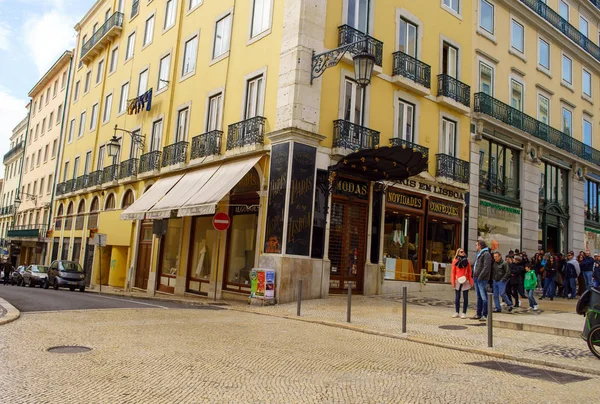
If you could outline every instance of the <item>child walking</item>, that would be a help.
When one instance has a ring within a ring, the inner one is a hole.
[[[524,288],[528,297],[530,306],[529,310],[533,309],[534,311],[538,311],[538,306],[536,301],[534,297],[534,292],[537,286],[537,277],[535,271],[533,271],[530,264],[526,264],[525,267]]]

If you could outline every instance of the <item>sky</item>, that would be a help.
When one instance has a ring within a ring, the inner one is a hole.
[[[76,36],[74,27],[91,7],[96,0],[0,0],[0,157],[10,150],[10,137],[13,129],[26,115],[26,106],[29,99],[27,94],[66,49],[74,49]],[[0,163],[0,177],[4,177],[4,166]]]

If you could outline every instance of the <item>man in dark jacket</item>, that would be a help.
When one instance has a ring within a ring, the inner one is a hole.
[[[564,276],[564,298],[575,299],[577,292],[577,279],[580,274],[580,267],[578,261],[574,257],[573,251],[569,251],[567,254],[567,261],[565,265]]]
[[[595,254],[594,258],[593,275],[592,274],[593,280],[593,286],[597,288],[600,288],[600,254]]]
[[[583,276],[585,283],[585,290],[589,290],[592,285],[592,275],[594,264],[594,260],[591,256],[591,252],[589,250],[585,252],[585,257],[580,265],[581,272]]]
[[[479,239],[476,244],[477,254],[474,262],[473,273],[477,298],[477,311],[475,316],[471,317],[471,319],[486,321],[487,319],[487,285],[491,278],[492,272],[492,257],[485,240]]]
[[[501,312],[500,297],[501,297],[507,305],[509,311],[512,311],[513,307],[511,302],[506,294],[506,283],[510,276],[510,271],[508,263],[504,261],[501,254],[497,250],[494,254],[494,261],[492,265],[493,292],[494,296],[495,312]]]

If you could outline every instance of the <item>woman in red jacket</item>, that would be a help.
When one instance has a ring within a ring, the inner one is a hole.
[[[472,277],[472,271],[471,266],[463,248],[459,248],[456,253],[452,266],[451,280],[452,286],[455,290],[455,306],[456,310],[454,315],[451,317],[455,318],[459,317],[460,307],[460,296],[462,291],[463,299],[463,310],[461,316],[462,320],[466,318],[466,313],[468,305],[468,290],[474,285],[474,281]]]

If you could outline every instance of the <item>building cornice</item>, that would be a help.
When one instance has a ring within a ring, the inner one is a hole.
[[[71,59],[73,55],[73,51],[68,50],[63,53],[48,71],[44,75],[34,86],[29,92],[28,96],[34,99],[36,95],[42,91],[55,75],[59,73],[65,66],[69,64]]]

